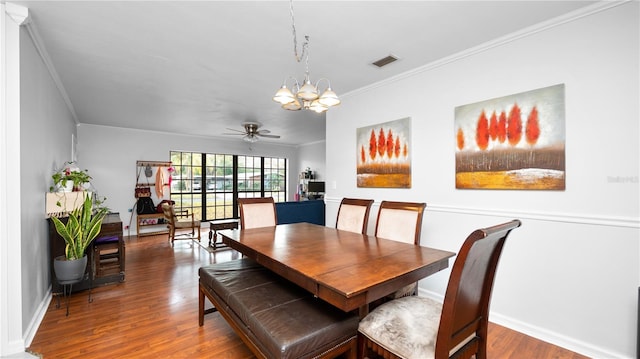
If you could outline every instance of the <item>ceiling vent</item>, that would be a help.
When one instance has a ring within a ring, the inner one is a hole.
[[[393,55],[389,55],[376,61],[372,63],[374,65],[380,68],[394,62],[398,60],[399,59],[395,56]]]

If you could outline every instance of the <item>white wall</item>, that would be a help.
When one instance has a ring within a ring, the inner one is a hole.
[[[93,178],[92,183],[100,195],[107,197],[106,205],[114,212],[119,212],[124,225],[128,225],[132,215],[127,211],[135,204],[134,191],[136,180],[136,161],[170,161],[170,151],[192,151],[212,153],[238,154],[281,157],[289,159],[290,177],[288,184],[288,196],[291,201],[296,188],[299,158],[298,160],[298,147],[258,142],[250,145],[239,139],[225,139],[209,137],[184,136],[168,133],[126,129],[83,124],[78,127],[78,162],[81,168],[87,168]],[[135,217],[131,222],[131,233],[135,235]]]
[[[20,152],[20,207],[20,221],[21,235],[19,239],[21,247],[21,293],[22,303],[21,322],[12,321],[0,325],[21,326],[25,344],[32,338],[42,317],[48,306],[50,297],[50,272],[48,227],[44,212],[45,204],[45,194],[51,184],[51,176],[55,169],[60,168],[71,156],[71,139],[76,131],[74,120],[27,31],[23,26],[20,31]]]
[[[326,141],[320,141],[299,146],[299,163],[298,167],[300,170],[298,173],[305,170],[306,168],[310,168],[314,173],[315,179],[324,181],[326,174],[326,149],[325,147]],[[292,175],[297,175],[297,173],[292,173]]]
[[[470,231],[516,218],[523,219],[522,227],[514,231],[504,250],[493,294],[491,320],[593,357],[635,357],[637,306],[637,288],[640,283],[639,210],[639,48],[638,1],[605,9],[603,3],[569,21],[536,28],[460,54],[398,77],[343,96],[342,105],[327,114],[326,158],[327,162],[327,225],[333,225],[340,199],[347,196],[382,200],[425,201],[427,205],[422,232],[422,245],[456,251]],[[455,190],[454,107],[561,83],[566,84],[566,191]],[[412,117],[412,189],[356,188],[356,128],[406,117]],[[449,275],[448,269],[420,282],[422,293],[436,297],[443,295]],[[375,207],[371,212],[369,233],[373,232],[377,211]],[[611,180],[618,177],[627,182]]]

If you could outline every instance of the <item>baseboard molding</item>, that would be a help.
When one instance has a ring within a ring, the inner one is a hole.
[[[40,303],[37,308],[36,312],[23,335],[24,346],[23,350],[30,347],[31,343],[37,332],[37,331],[45,316],[52,299],[52,288],[50,285],[44,298]]]
[[[633,359],[620,353],[615,353],[600,347],[571,338],[549,330],[531,325],[500,314],[492,311],[490,314],[490,321],[494,323],[549,343],[592,358],[610,358]]]
[[[622,354],[618,353],[614,353],[588,343],[582,342],[558,333],[520,321],[493,311],[490,311],[490,322],[494,323],[529,336],[543,341],[572,351],[592,358],[616,358],[631,359],[631,357],[626,357]],[[443,303],[444,297],[437,293],[419,288],[419,295],[433,299]]]

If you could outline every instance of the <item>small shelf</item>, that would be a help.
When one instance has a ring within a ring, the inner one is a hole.
[[[150,224],[142,222],[149,219],[164,219],[164,213],[154,213],[152,214],[141,214],[137,215],[137,219],[136,234],[138,237],[162,234],[168,234],[169,232],[167,228],[167,223],[152,223]],[[163,230],[155,230],[151,232],[140,232],[141,227],[150,227],[152,226],[163,226],[166,228]]]

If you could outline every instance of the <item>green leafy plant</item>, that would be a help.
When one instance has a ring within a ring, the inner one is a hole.
[[[56,171],[52,176],[53,181],[53,185],[49,188],[52,193],[56,188],[64,187],[67,181],[73,181],[73,190],[81,190],[82,184],[89,182],[92,178],[88,173],[88,169],[80,170],[70,166],[75,162],[66,162],[64,167],[60,170]]]
[[[101,207],[94,210],[91,196],[87,193],[83,205],[70,213],[66,225],[56,217],[51,217],[57,232],[64,240],[66,244],[65,249],[65,256],[67,260],[80,259],[85,255],[85,250],[100,232],[102,222],[108,211],[106,207]]]

